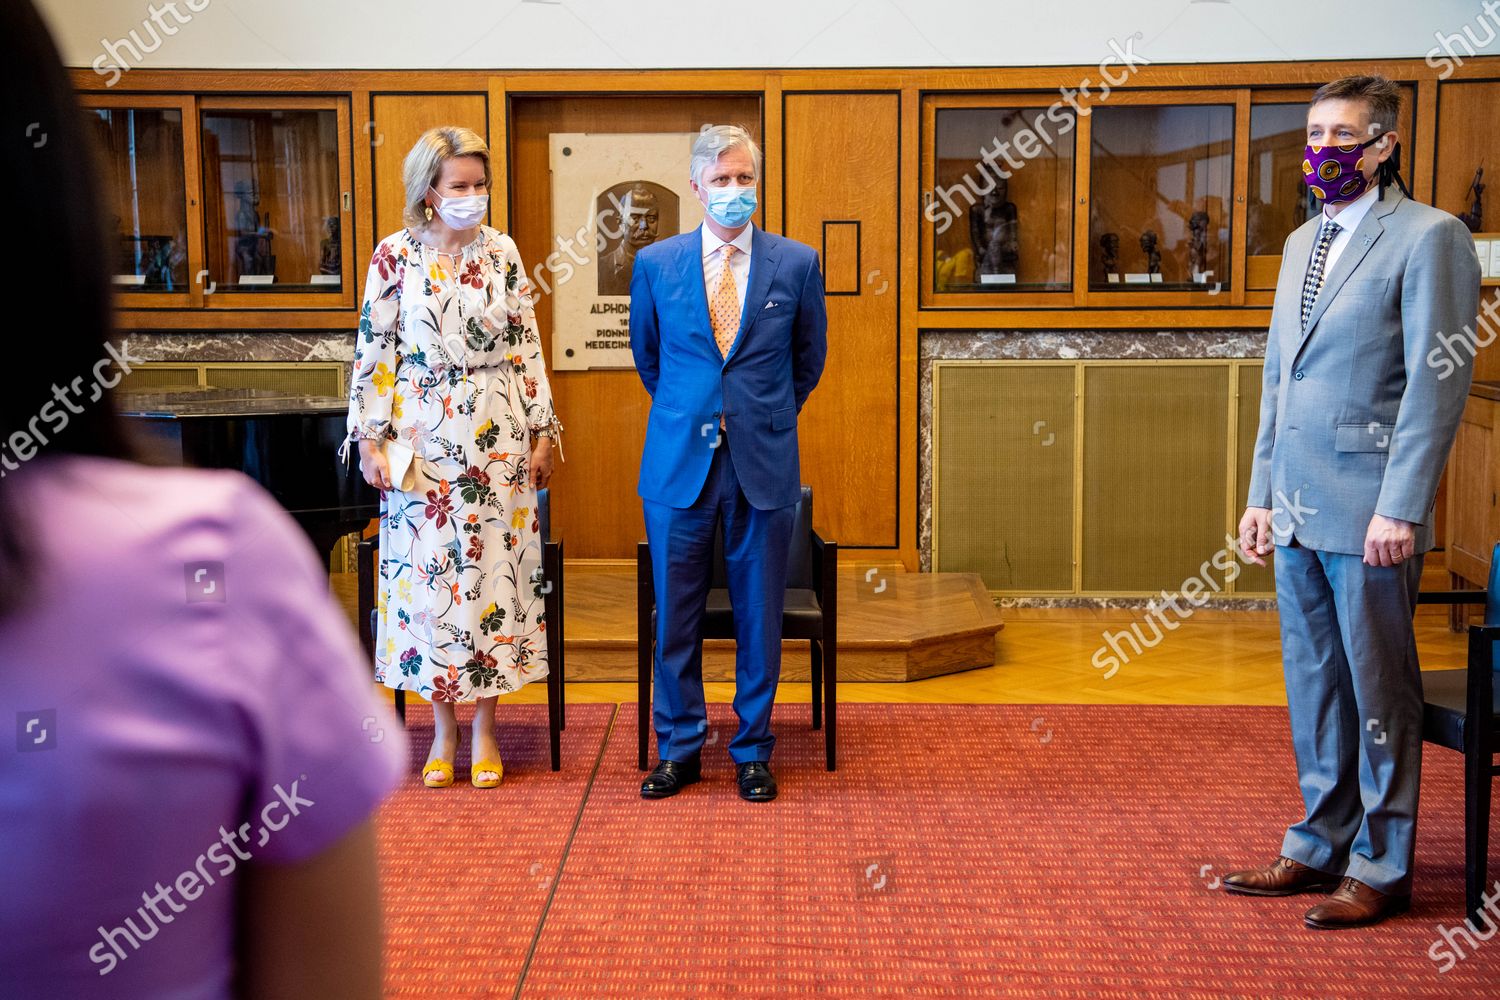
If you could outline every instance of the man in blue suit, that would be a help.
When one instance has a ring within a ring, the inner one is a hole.
[[[801,488],[796,418],[822,374],[827,348],[823,284],[816,251],[753,226],[761,153],[748,132],[738,126],[706,126],[693,143],[692,186],[707,214],[702,228],[647,246],[637,253],[631,284],[630,333],[636,368],[652,400],[639,481],[651,557],[657,610],[654,719],[660,761],[641,787],[643,798],[667,798],[700,779],[700,752],[707,728],[700,629],[711,579],[715,531],[722,522],[724,556],[736,633],[736,710],[741,724],[728,749],[737,766],[739,794],[749,801],[770,801],[778,790],[768,763],[775,740],[769,725],[780,671],[782,619],[790,533]]]

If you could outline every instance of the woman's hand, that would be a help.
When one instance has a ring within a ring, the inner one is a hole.
[[[551,437],[535,437],[529,468],[529,479],[531,487],[538,490],[547,487],[553,472],[553,464],[552,455],[553,443]]]
[[[386,490],[391,489],[391,480],[389,464],[378,440],[362,438],[358,441],[361,471],[366,482],[377,489]]]

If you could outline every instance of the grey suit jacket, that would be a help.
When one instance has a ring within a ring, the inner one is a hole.
[[[1300,320],[1302,286],[1323,214],[1319,213],[1287,237],[1266,348],[1262,404],[1247,505],[1272,508],[1277,543],[1295,539],[1311,549],[1361,555],[1368,526],[1374,513],[1415,523],[1417,552],[1433,548],[1432,510],[1438,484],[1472,380],[1472,365],[1433,364],[1444,343],[1476,328],[1481,274],[1470,233],[1455,217],[1387,189],[1359,224],[1326,278],[1304,334]]]

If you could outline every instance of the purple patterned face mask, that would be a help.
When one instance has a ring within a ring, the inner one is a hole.
[[[1365,192],[1369,185],[1369,180],[1362,171],[1364,164],[1364,150],[1382,138],[1378,136],[1364,143],[1328,146],[1306,145],[1303,168],[1309,190],[1322,202],[1337,204],[1352,201]]]

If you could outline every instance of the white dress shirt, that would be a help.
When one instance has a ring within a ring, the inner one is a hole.
[[[740,313],[742,317],[748,288],[753,228],[753,223],[746,225],[730,243],[738,250],[730,260],[730,268],[737,286]],[[715,235],[705,223],[699,227],[702,235],[703,268],[706,295],[711,300],[722,271],[722,249],[726,244]]]
[[[1370,187],[1364,193],[1344,207],[1332,220],[1342,227],[1329,246],[1324,269],[1325,276],[1331,273],[1339,256],[1352,239],[1353,232],[1368,213],[1377,200],[1379,191],[1378,185],[1373,180]],[[1329,218],[1325,205],[1324,216],[1325,220]]]

